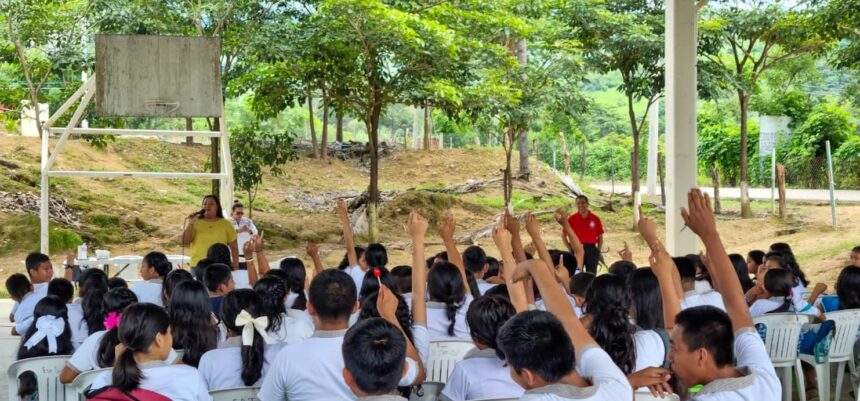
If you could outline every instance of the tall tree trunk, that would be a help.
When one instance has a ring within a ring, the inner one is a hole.
[[[584,177],[586,169],[586,143],[584,139],[580,144],[581,148],[581,156],[580,165],[579,178],[580,182],[584,180]]]
[[[320,149],[320,156],[324,161],[327,157],[328,128],[329,116],[329,100],[324,90],[323,103],[323,112],[322,129]]]
[[[382,101],[379,87],[374,89],[374,98],[369,124],[366,124],[368,130],[370,157],[370,177],[369,196],[367,206],[369,239],[371,243],[377,242],[379,237],[378,216],[379,189],[378,187],[379,171],[378,148],[378,136],[379,120],[381,112]]]
[[[509,124],[504,133],[504,142],[503,146],[506,158],[506,162],[503,177],[503,185],[505,206],[509,206],[511,204],[512,196],[512,169],[511,165],[512,159],[513,143],[515,140],[514,135],[515,129],[511,126]]]
[[[713,189],[714,197],[713,195],[714,205],[714,214],[720,214],[721,212],[720,194],[719,192],[720,184],[719,169],[715,164],[712,168]]]
[[[530,172],[529,167],[529,156],[528,121],[521,121],[519,125],[521,128],[519,132],[519,174],[528,182]],[[519,38],[516,43],[516,54],[520,67],[526,67],[528,62],[527,47],[527,41],[523,38]],[[525,81],[527,77],[524,72],[522,79]]]
[[[639,128],[633,106],[634,101],[632,92],[627,94],[628,106],[628,114],[631,126],[631,131],[633,139],[633,148],[631,156],[631,192],[633,204],[633,217],[632,230],[636,231],[640,215],[638,214],[640,186],[639,169],[640,144],[639,142]]]
[[[211,173],[220,173],[220,139],[217,137],[213,137],[210,142],[211,144],[210,149],[211,169]],[[211,182],[212,189],[211,193],[220,198],[220,181],[214,178]],[[211,127],[211,131],[220,131],[220,119],[214,118]]]
[[[193,129],[193,122],[192,118],[186,118],[185,121],[185,127],[186,131],[192,131]],[[194,137],[192,136],[187,136],[185,144],[189,146],[190,146],[194,144]]]
[[[342,111],[338,110],[336,112],[336,138],[337,142],[343,142],[343,124],[344,116]]]
[[[10,41],[16,50],[21,68],[28,86],[28,89],[34,113],[34,119],[40,139],[43,134],[40,112],[39,95],[38,93],[42,83],[40,83],[38,88],[34,83],[32,75],[32,71],[26,57],[26,51],[15,33],[13,25],[12,5],[6,5],[10,8],[6,16],[8,36]],[[41,81],[44,82],[45,75]]]
[[[741,114],[741,126],[740,131],[741,135],[740,174],[741,218],[751,218],[752,214],[749,195],[748,160],[748,109],[750,96],[742,90],[738,90],[738,94]]]
[[[308,117],[309,127],[312,144],[312,153],[313,157],[316,157],[318,153],[317,148],[318,144],[317,143],[313,105],[313,98],[309,89],[307,92]]]
[[[562,147],[562,151],[564,158],[564,169],[566,177],[570,177],[570,155],[564,135],[562,132],[559,132],[559,137]]]
[[[431,112],[429,105],[425,103],[423,113],[424,111],[423,122],[423,150],[430,150],[431,137],[432,133],[431,120],[430,116]]]

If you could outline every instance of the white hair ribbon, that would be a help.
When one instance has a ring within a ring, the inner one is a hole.
[[[47,339],[49,353],[53,354],[57,352],[57,337],[61,335],[65,329],[65,322],[63,319],[50,315],[46,315],[38,318],[35,323],[36,331],[24,344],[25,348],[29,350],[39,343],[44,339]]]
[[[264,316],[253,318],[246,310],[242,310],[236,318],[235,325],[238,327],[243,327],[242,332],[242,342],[243,346],[252,346],[254,336],[253,334],[255,330],[261,335],[264,340],[268,342],[268,338],[266,330],[268,323],[268,318]]]

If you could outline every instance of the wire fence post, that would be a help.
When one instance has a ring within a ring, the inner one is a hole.
[[[774,148],[771,155],[771,213],[774,214],[775,212],[775,197],[776,175],[776,149]]]
[[[828,173],[829,188],[831,208],[832,222],[834,229],[838,229],[838,222],[836,210],[835,188],[833,173],[831,150],[830,142],[829,140],[825,142],[826,150]]]

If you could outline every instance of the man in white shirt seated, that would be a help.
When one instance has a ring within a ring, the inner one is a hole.
[[[13,316],[15,325],[12,331],[12,335],[21,335],[27,331],[33,322],[33,315],[36,304],[42,299],[47,296],[48,284],[53,277],[53,268],[49,256],[36,252],[29,254],[25,260],[25,264],[28,276],[32,284],[33,290],[21,298]]]
[[[313,278],[309,291],[307,310],[313,318],[316,330],[311,338],[303,341],[285,346],[272,363],[259,391],[258,398],[263,401],[277,401],[354,400],[355,396],[346,383],[343,375],[344,361],[341,349],[349,324],[350,315],[358,309],[357,293],[353,280],[348,274],[337,270],[325,270]],[[408,379],[406,385],[410,384],[422,375],[422,370],[413,358],[406,372]],[[389,296],[388,300],[394,300],[394,311],[398,301],[386,287],[383,291]],[[393,311],[390,317],[380,311],[384,319],[397,321]]]
[[[550,312],[530,311],[517,314],[505,323],[498,335],[498,344],[505,357],[513,379],[526,390],[520,400],[539,400],[543,401],[584,400],[629,401],[633,400],[633,390],[625,375],[614,363],[607,353],[601,349],[575,316],[572,308],[544,263],[539,260],[530,260],[519,265],[515,280],[530,275],[534,278]]]
[[[684,292],[684,298],[681,302],[681,310],[697,306],[706,305],[712,306],[725,311],[725,307],[720,293],[712,289],[702,291],[696,290],[696,268],[694,262],[686,257],[672,257],[679,274],[682,288]]]

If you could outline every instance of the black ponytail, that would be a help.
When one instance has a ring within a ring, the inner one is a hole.
[[[103,298],[108,289],[108,278],[104,271],[97,269],[86,269],[81,274],[79,279],[80,291],[82,295],[82,299],[81,304],[85,321],[90,335],[98,331],[104,330],[104,317]]]
[[[454,330],[457,312],[462,305],[465,299],[465,292],[463,280],[459,270],[456,266],[449,262],[439,262],[433,266],[428,275],[428,290],[431,301],[442,302],[446,304],[446,314],[450,322],[447,330],[449,336],[454,336]]]
[[[593,281],[586,294],[586,302],[587,313],[592,319],[587,331],[595,340],[609,355],[612,360],[626,375],[635,372],[636,351],[634,341],[635,327],[629,323],[630,298],[623,278],[612,274],[597,276]]]
[[[220,317],[228,330],[241,336],[244,327],[236,326],[236,318],[242,311],[246,311],[253,319],[263,315],[260,308],[261,299],[254,290],[246,289],[238,289],[227,294],[222,302]],[[257,330],[253,331],[253,342],[251,346],[241,345],[242,368],[241,377],[245,386],[252,386],[260,380],[265,357],[265,341]]]
[[[392,294],[397,298],[398,302],[395,315],[401,328],[409,340],[413,342],[412,323],[412,316],[408,305],[404,297],[396,293]],[[375,317],[381,317],[378,311],[377,307],[378,291],[365,297],[361,303],[359,313],[358,320],[362,320]]]
[[[280,330],[286,313],[286,307],[284,303],[284,299],[288,293],[285,283],[277,277],[271,276],[266,276],[259,280],[255,285],[253,290],[259,297],[260,313],[267,316],[269,323],[266,331],[276,332]]]
[[[164,309],[156,305],[148,303],[138,303],[125,308],[118,332],[119,339],[126,348],[117,360],[112,371],[112,386],[123,392],[130,392],[138,388],[143,377],[141,370],[134,358],[134,354],[146,352],[154,342],[157,335],[167,333],[170,325],[168,316]]]
[[[297,294],[297,298],[289,308],[299,310],[305,310],[307,301],[305,294],[306,276],[306,270],[303,262],[297,258],[284,258],[281,262],[279,266],[284,273],[282,278],[290,292]]]
[[[121,287],[110,290],[104,297],[103,303],[105,318],[111,313],[121,313],[128,306],[137,303],[137,297],[130,289]],[[113,366],[115,361],[115,348],[119,341],[119,334],[118,336],[119,327],[117,326],[107,331],[102,338],[97,349],[97,361],[100,367],[105,368]]]

